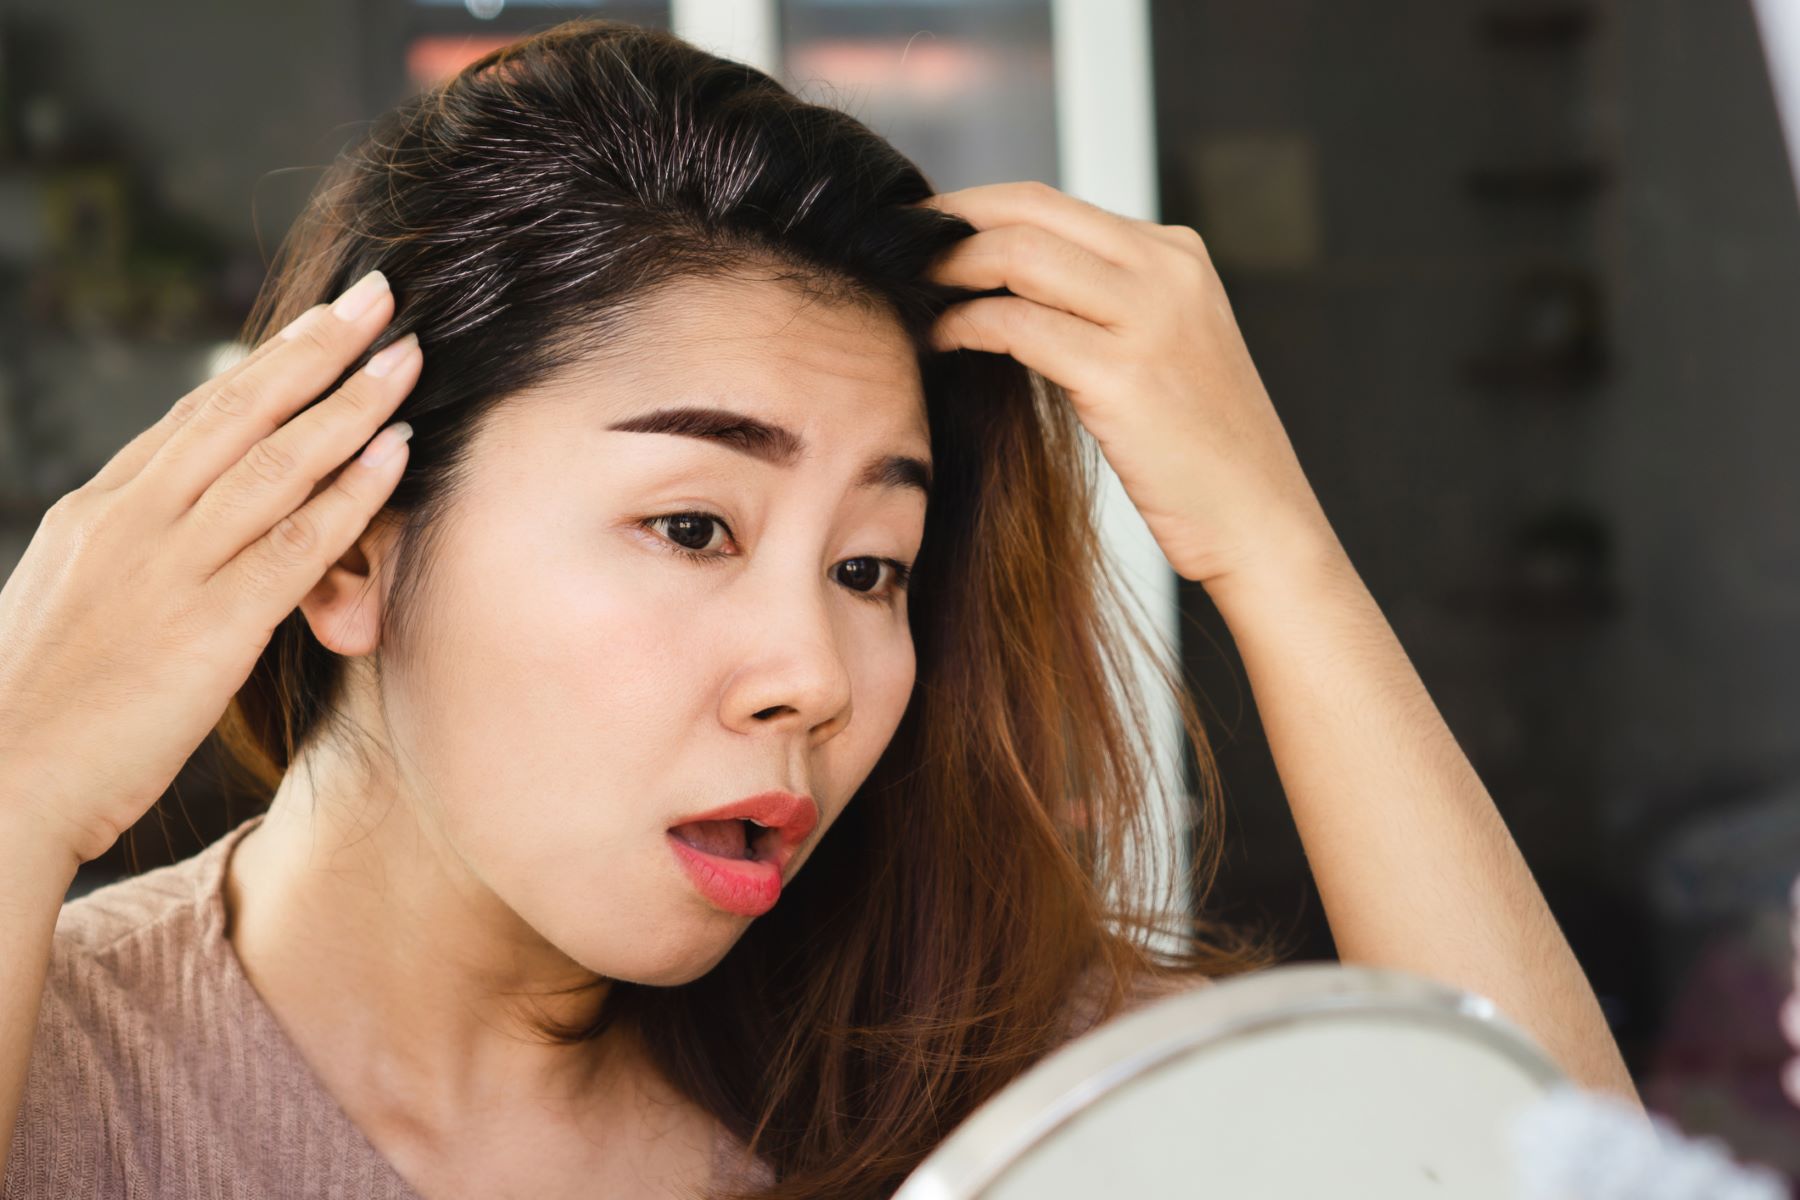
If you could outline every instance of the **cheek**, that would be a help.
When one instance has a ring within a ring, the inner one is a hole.
[[[901,637],[885,638],[874,658],[876,668],[866,686],[875,698],[875,705],[882,716],[884,729],[890,734],[902,715],[915,685],[916,663],[914,648],[909,636],[902,632]]]
[[[448,598],[429,615],[427,657],[398,689],[407,723],[395,729],[427,804],[472,872],[538,934],[593,970],[653,971],[645,955],[717,952],[712,941],[697,945],[694,913],[661,840],[660,822],[671,802],[671,783],[691,761],[694,730],[711,715],[705,677],[718,655],[706,652],[700,634],[712,624],[705,614],[671,605],[650,572],[597,553],[584,557],[568,543],[535,549],[522,529],[514,539],[493,533],[482,547],[473,538],[445,553],[433,594]]]
[[[469,536],[447,551],[435,587],[445,603],[430,614],[429,663],[410,687],[418,726],[406,732],[450,820],[471,836],[488,837],[500,828],[525,836],[546,823],[569,835],[585,824],[598,834],[619,828],[626,797],[654,797],[652,771],[660,762],[665,770],[683,738],[691,736],[700,695],[697,677],[715,657],[704,644],[705,620],[685,620],[655,571],[634,563],[628,554],[583,553],[576,539],[521,528]]]
[[[680,746],[691,739],[710,709],[706,683],[716,668],[720,648],[711,641],[723,624],[703,605],[696,604],[691,584],[684,594],[678,587],[680,573],[640,551],[616,548],[586,557],[566,550],[547,565],[534,566],[518,612],[509,617],[510,639],[529,644],[512,661],[514,674],[501,693],[526,699],[540,745],[557,748],[557,774],[572,785],[599,778],[625,785],[653,782],[642,776],[680,761]]]
[[[905,712],[915,686],[916,664],[913,645],[903,631],[900,636],[872,636],[850,668],[854,699],[853,718],[840,752],[842,768],[853,777],[833,789],[841,795],[854,791],[885,750]]]

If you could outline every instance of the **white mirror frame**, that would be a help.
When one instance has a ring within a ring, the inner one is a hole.
[[[1048,1056],[985,1103],[939,1145],[896,1193],[893,1200],[975,1200],[1009,1168],[1091,1106],[1129,1082],[1185,1056],[1249,1035],[1327,1018],[1393,1018],[1454,1033],[1517,1067],[1528,1083],[1547,1093],[1569,1083],[1566,1076],[1528,1035],[1501,1014],[1490,1000],[1407,972],[1326,962],[1282,965],[1166,997],[1103,1024]]]

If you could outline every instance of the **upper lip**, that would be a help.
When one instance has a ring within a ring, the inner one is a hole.
[[[772,831],[776,841],[770,858],[778,868],[784,867],[796,849],[816,827],[819,815],[817,805],[809,796],[778,789],[755,794],[709,810],[680,818],[674,825],[702,821],[747,819]]]

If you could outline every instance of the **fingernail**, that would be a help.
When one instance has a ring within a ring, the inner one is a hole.
[[[379,466],[390,458],[395,451],[411,437],[413,429],[410,423],[402,421],[386,427],[372,440],[359,457],[359,461],[366,466]]]
[[[414,351],[418,344],[417,334],[410,332],[402,338],[384,348],[370,359],[364,368],[370,376],[383,377],[387,375],[405,360]]]
[[[347,322],[355,320],[363,315],[388,286],[385,276],[378,270],[371,270],[346,291],[332,306],[332,311],[338,318]]]

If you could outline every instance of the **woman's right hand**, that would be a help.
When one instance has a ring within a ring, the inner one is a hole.
[[[180,399],[164,417],[124,446],[93,478],[51,506],[0,594],[0,806],[21,806],[83,863],[103,854],[162,794],[215,725],[281,622],[363,532],[390,495],[407,460],[404,423],[383,430],[368,450],[392,449],[385,461],[341,466],[387,420],[417,379],[422,359],[413,334],[384,349],[325,400],[307,407],[362,354],[393,316],[394,300],[384,277],[373,271],[331,306],[317,305],[238,362]]]

